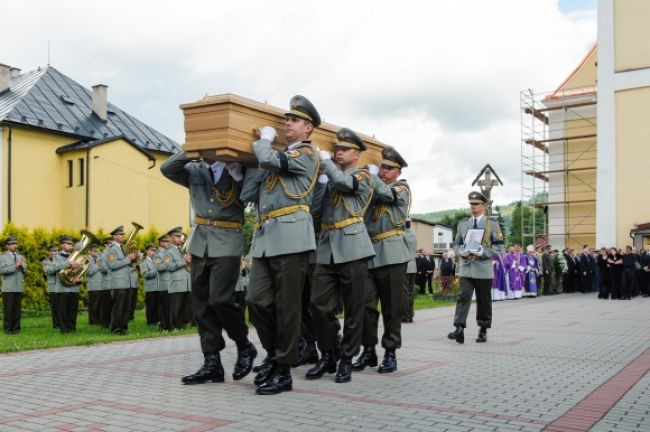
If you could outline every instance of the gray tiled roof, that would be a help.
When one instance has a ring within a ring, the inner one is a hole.
[[[35,71],[28,72],[11,78],[10,90],[0,94],[0,122],[10,122],[76,136],[83,142],[104,141],[111,138],[123,136],[129,141],[147,151],[174,153],[180,149],[177,143],[108,102],[108,120],[104,122],[92,112],[92,91],[85,88],[53,67],[49,66]]]

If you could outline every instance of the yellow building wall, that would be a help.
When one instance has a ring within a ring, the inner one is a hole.
[[[164,177],[160,171],[160,166],[170,156],[165,154],[153,154],[156,158],[156,163],[154,167],[148,171],[149,177],[149,224],[160,231],[165,231],[177,226],[189,227],[189,196],[188,189],[170,181]]]
[[[619,0],[614,2],[614,66],[616,72],[634,69],[645,68],[650,67],[650,47],[648,43],[650,40],[650,1],[646,0]]]
[[[650,188],[650,121],[650,87],[645,87],[629,90],[616,92],[615,99],[616,121],[616,202],[610,203],[616,206],[617,230],[616,235],[619,242],[619,247],[632,242],[629,232],[635,224],[650,222],[650,214],[647,193]]]
[[[578,68],[560,88],[563,90],[574,89],[583,87],[594,86],[597,82],[597,48],[591,51],[588,56]]]
[[[54,155],[59,159],[61,176],[63,183],[61,187],[61,227],[66,228],[79,229],[85,227],[86,223],[85,217],[86,201],[86,150],[81,151],[70,152],[60,155]],[[70,181],[68,161],[72,161],[72,171],[71,184]],[[84,169],[82,185],[82,176],[80,159],[83,159],[83,167]]]
[[[416,234],[417,242],[416,249],[423,249],[427,251],[432,251],[433,245],[433,226],[420,222],[416,221],[412,221],[411,226],[412,231]]]
[[[63,191],[68,177],[63,178],[63,170],[60,157],[56,153],[56,148],[77,141],[73,138],[65,137],[34,130],[12,127],[12,164],[11,175],[12,179],[11,220],[15,224],[32,228],[40,226],[45,227],[57,227],[62,226]],[[2,208],[4,221],[8,221],[8,146],[8,128],[4,128],[3,135],[3,176],[2,180],[3,194]]]

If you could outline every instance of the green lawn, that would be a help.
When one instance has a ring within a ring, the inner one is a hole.
[[[0,353],[72,346],[92,345],[96,344],[109,343],[116,341],[131,340],[197,333],[195,328],[164,333],[159,331],[156,326],[146,326],[144,310],[137,310],[134,321],[130,322],[128,335],[123,336],[113,335],[107,330],[103,330],[96,326],[88,325],[88,317],[86,312],[81,312],[78,316],[76,333],[61,334],[58,330],[53,329],[51,325],[51,318],[49,314],[44,314],[37,316],[23,316],[21,323],[21,332],[17,335],[7,335],[0,332]],[[436,307],[449,306],[450,302],[435,301],[428,295],[416,296],[415,309],[423,309]]]

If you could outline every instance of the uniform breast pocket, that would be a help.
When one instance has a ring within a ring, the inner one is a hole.
[[[345,235],[354,235],[362,233],[364,231],[364,227],[360,224],[356,224],[348,226],[347,226],[343,228],[343,231]]]

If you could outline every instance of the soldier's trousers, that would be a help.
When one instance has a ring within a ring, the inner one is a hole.
[[[135,311],[137,304],[138,293],[138,289],[137,287],[135,288],[131,287],[130,289],[129,310],[129,320],[134,320],[135,316],[134,318]]]
[[[404,280],[404,292],[402,314],[402,320],[412,320],[414,316],[414,304],[415,296],[414,298],[415,277],[415,273],[407,273]]]
[[[381,304],[381,312],[384,328],[384,333],[381,340],[382,347],[387,350],[394,350],[401,347],[401,324],[404,282],[407,263],[402,263],[369,269],[366,281],[366,295],[364,311],[362,345],[367,346],[375,346],[378,342],[378,326],[379,312],[377,307],[379,301]]]
[[[171,330],[170,323],[170,294],[166,291],[160,291],[160,299],[158,313],[160,325],[160,330],[168,331]]]
[[[186,292],[169,293],[169,322],[170,330],[186,328],[190,323],[191,319],[191,296],[190,292],[184,291]]]
[[[2,297],[4,310],[3,313],[3,330],[7,333],[14,333],[20,331],[20,323],[23,293],[19,292],[3,292]]]
[[[52,292],[48,292],[49,301],[51,313],[52,321],[52,328],[57,329],[55,328],[59,328],[59,326],[57,316],[56,299],[57,301],[57,293]]]
[[[159,324],[160,292],[161,291],[150,291],[145,293],[145,309],[146,321],[147,325]]]
[[[241,260],[239,256],[215,258],[192,256],[191,267],[191,297],[193,314],[197,324],[203,353],[215,353],[224,349],[225,343],[222,333],[224,329],[229,336],[240,348],[246,346],[248,342],[248,328],[245,321],[244,308],[234,304],[233,298],[240,272],[240,264]]]
[[[248,303],[252,322],[255,326],[263,346],[267,351],[274,350],[277,363],[281,365],[292,365],[297,361],[298,353],[298,343],[301,331],[301,296],[307,274],[309,258],[309,251],[300,253],[261,258],[254,258],[249,282]]]
[[[62,293],[57,293],[56,308],[57,306],[57,319],[61,333],[76,331],[76,323],[78,311],[78,303],[79,293],[71,292],[64,292]]]
[[[89,324],[100,324],[101,320],[101,291],[88,291],[88,312]]]
[[[313,283],[311,295],[311,308],[313,320],[319,347],[323,352],[334,351],[337,343],[337,335],[340,325],[336,316],[340,299],[343,299],[344,316],[343,333],[340,356],[350,358],[358,354],[361,342],[363,327],[363,317],[365,297],[365,282],[367,278],[367,259],[363,259],[346,263],[334,264],[317,264],[313,276]]]
[[[112,301],[111,318],[110,329],[114,332],[124,332],[128,330],[129,316],[130,292],[130,288],[125,288],[121,289],[112,289],[111,292]]]
[[[472,300],[472,295],[475,290],[476,294],[476,302],[477,306],[476,315],[477,326],[490,328],[492,319],[492,302],[491,297],[492,279],[477,279],[462,277],[460,279],[460,290],[457,298],[454,322],[454,326],[466,327],[466,322]]]
[[[301,321],[301,337],[308,341],[316,341],[316,335],[314,327],[314,321],[312,316],[312,312],[310,308],[311,302],[311,296],[313,284],[313,275],[316,265],[314,264],[309,264],[307,276],[305,279],[305,283],[303,289],[301,298],[302,302]]]
[[[111,323],[112,305],[112,298],[110,289],[103,289],[100,291],[100,326],[107,329],[110,328]]]

